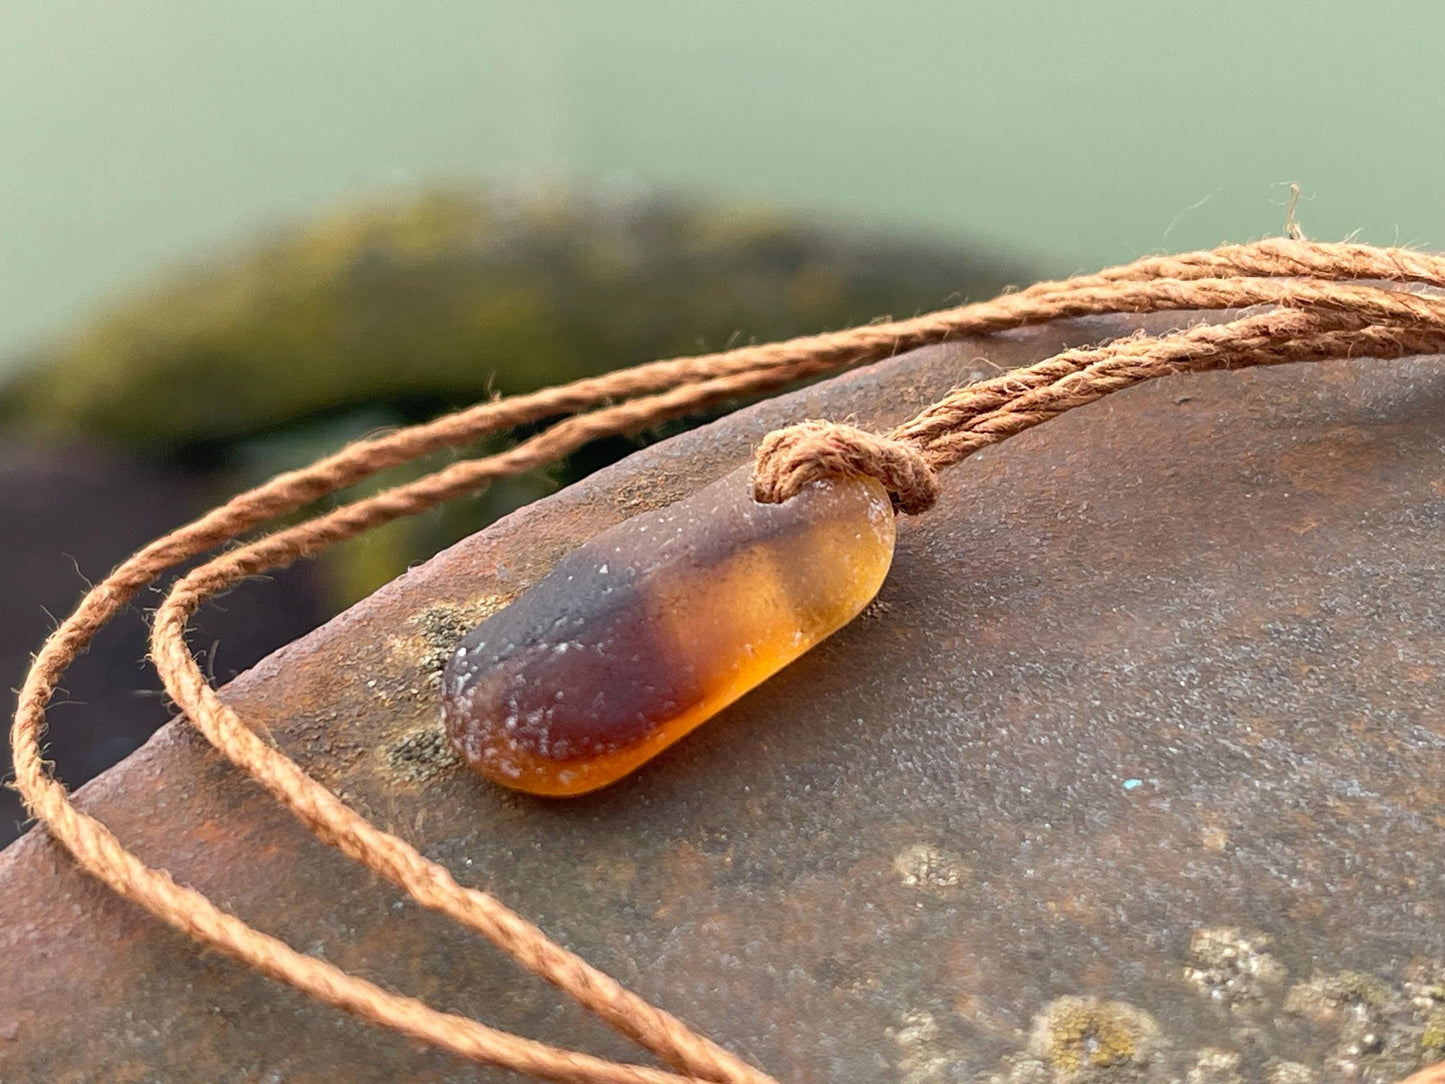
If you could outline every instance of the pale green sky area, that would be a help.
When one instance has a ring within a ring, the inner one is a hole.
[[[1280,231],[1288,180],[1303,184],[1302,224],[1314,237],[1445,245],[1445,3],[788,3],[766,0],[719,3],[520,3],[72,2],[0,0],[0,355],[15,354],[163,266],[346,196],[436,180],[499,177],[523,186],[549,179],[752,198],[822,216],[991,244],[1058,274],[1124,260],[1147,251],[1198,247]]]

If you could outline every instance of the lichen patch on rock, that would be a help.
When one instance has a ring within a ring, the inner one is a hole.
[[[1196,930],[1191,937],[1190,952],[1193,964],[1184,968],[1183,974],[1186,981],[1215,1003],[1236,1010],[1263,1002],[1272,990],[1282,984],[1286,976],[1286,968],[1264,949],[1271,943],[1269,936],[1232,927],[1215,927]]]
[[[950,1071],[961,1064],[961,1059],[953,1052],[949,1051],[941,1040],[939,1025],[933,1013],[918,1010],[905,1013],[900,1026],[889,1030],[888,1035],[899,1048],[898,1065],[900,1084],[944,1084],[955,1079]]]
[[[450,656],[464,636],[473,628],[512,601],[504,596],[486,596],[464,604],[438,604],[425,608],[411,617],[408,623],[415,631],[415,635],[407,638],[407,645],[424,680],[432,687],[439,687],[442,672]]]
[[[383,749],[387,770],[397,780],[410,783],[422,784],[431,782],[460,766],[460,760],[448,740],[440,723],[435,725],[408,731]]]
[[[1244,1084],[1244,1077],[1238,1072],[1243,1058],[1238,1052],[1219,1048],[1207,1047],[1197,1052],[1194,1065],[1190,1068],[1186,1077],[1186,1084]]]
[[[1357,1080],[1373,1084],[1391,1084],[1445,1054],[1445,968],[1439,963],[1416,962],[1398,982],[1389,982],[1370,974],[1350,970],[1319,974],[1290,988],[1284,1000],[1283,1010],[1331,1030],[1337,1037],[1323,1064],[1342,1079]]]
[[[1098,1080],[1117,1081],[1147,1079],[1142,1075],[1165,1047],[1161,1031],[1151,1014],[1122,1001],[1064,996],[1048,1004],[1034,1019],[1026,1053],[1049,1070],[1053,1083],[1060,1084]],[[1009,1078],[1011,1082],[1025,1066],[1019,1062]]]
[[[936,890],[946,890],[956,888],[966,883],[970,872],[959,856],[927,843],[918,843],[908,847],[895,856],[892,866],[901,881],[905,886]]]
[[[1265,1076],[1266,1084],[1315,1084],[1317,1077],[1311,1068],[1299,1062],[1287,1061],[1276,1061],[1266,1067]]]

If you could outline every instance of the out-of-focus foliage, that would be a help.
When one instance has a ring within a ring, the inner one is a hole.
[[[559,193],[525,199],[441,190],[413,199],[345,209],[210,265],[189,268],[88,323],[34,365],[2,395],[6,413],[28,427],[100,437],[149,453],[174,454],[227,444],[317,417],[373,407],[388,421],[409,420],[495,392],[516,393],[647,360],[800,334],[938,307],[959,296],[990,293],[1013,278],[1000,266],[948,247],[852,235],[754,209],[659,200],[600,200]]]
[[[315,458],[375,429],[412,422],[498,393],[514,394],[645,361],[850,326],[885,315],[904,316],[998,289],[1028,277],[958,249],[798,220],[755,208],[661,199],[604,199],[559,191],[527,198],[454,190],[346,208],[206,264],[183,268],[78,328],[0,392],[0,410],[9,424],[31,437],[80,439],[189,470],[224,471],[218,490],[233,491]],[[349,604],[443,546],[525,503],[626,454],[637,441],[619,438],[579,451],[553,470],[505,480],[477,498],[378,529],[329,553],[324,565],[334,605]],[[340,500],[419,474],[428,464],[417,464],[343,495]],[[512,437],[498,435],[458,455],[500,450]],[[686,420],[637,437],[646,440],[687,426]]]

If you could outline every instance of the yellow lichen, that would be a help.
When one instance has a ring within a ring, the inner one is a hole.
[[[1445,1052],[1445,1007],[1434,1009],[1427,1019],[1421,1039],[1421,1047],[1426,1053],[1437,1056]]]
[[[1047,1062],[1062,1080],[1073,1080],[1086,1070],[1147,1063],[1153,1046],[1158,1042],[1160,1033],[1157,1023],[1145,1012],[1126,1003],[1092,998],[1062,997],[1053,1002],[1036,1017],[1030,1041],[1030,1051]]]

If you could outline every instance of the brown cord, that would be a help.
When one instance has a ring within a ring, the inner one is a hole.
[[[1136,383],[1166,375],[1355,356],[1394,357],[1434,353],[1445,349],[1445,327],[1365,325],[1346,314],[1281,311],[1219,325],[1205,325],[1163,337],[1133,337],[1103,348],[1070,350],[1037,365],[954,391],[884,438],[835,423],[808,422],[769,434],[757,449],[753,493],[760,502],[784,501],[809,481],[830,473],[862,473],[876,478],[890,490],[900,511],[917,512],[930,508],[937,490],[933,472],[956,463],[984,447]],[[1445,299],[1441,299],[1439,320],[1445,321]]]
[[[40,649],[23,685],[11,735],[18,787],[32,813],[87,871],[178,930],[318,999],[471,1060],[577,1084],[656,1084],[686,1081],[763,1083],[771,1079],[565,950],[487,893],[466,888],[404,841],[379,830],[248,728],[207,683],[184,640],[187,621],[206,599],[249,575],[278,568],[384,523],[542,465],[595,438],[633,430],[743,395],[769,391],[807,377],[945,340],[1101,313],[1275,306],[1230,322],[1077,350],[954,392],[884,438],[824,422],[770,434],[760,449],[754,483],[760,498],[779,501],[822,472],[864,472],[881,478],[902,511],[921,512],[936,498],[936,472],[980,449],[1125,387],[1162,375],[1352,356],[1396,357],[1445,351],[1445,299],[1359,280],[1445,287],[1445,259],[1408,250],[1275,239],[1205,252],[1159,257],[926,316],[716,354],[653,363],[529,395],[485,403],[446,417],[347,447],[309,467],[279,476],[140,550],[91,590]],[[157,612],[151,638],[156,668],[181,711],[226,757],[264,785],[316,835],[403,889],[415,900],[475,930],[660,1058],[673,1072],[603,1059],[522,1038],[390,992],[264,934],[130,854],[102,823],[76,809],[41,759],[45,710],[64,671],[106,622],[163,572],[307,503],[401,463],[525,423],[585,410],[499,455],[463,462],[226,551],[180,577]]]

